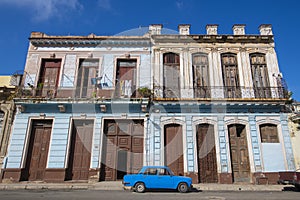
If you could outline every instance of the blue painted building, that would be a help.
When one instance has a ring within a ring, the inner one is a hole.
[[[49,36],[43,33],[32,32],[24,74],[23,86],[15,100],[17,108],[5,167],[2,171],[2,180],[21,181],[44,181],[48,182],[120,180],[126,173],[135,173],[144,165],[168,165],[175,173],[192,177],[194,182],[211,183],[233,183],[238,182],[258,184],[267,183],[275,183],[278,171],[293,170],[295,166],[289,133],[285,105],[287,94],[278,65],[271,25],[260,25],[260,35],[246,35],[244,25],[234,25],[232,35],[218,35],[216,25],[207,25],[207,35],[190,35],[190,25],[179,25],[179,33],[165,29],[160,25],[150,25],[149,28],[141,28],[114,36]]]

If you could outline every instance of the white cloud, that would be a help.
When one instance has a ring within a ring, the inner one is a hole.
[[[32,9],[32,12],[34,20],[39,21],[43,21],[56,16],[60,16],[64,14],[67,11],[79,9],[83,8],[82,7],[82,6],[79,2],[79,0],[0,0],[0,5],[2,4],[15,6],[28,9]]]
[[[183,7],[183,1],[176,1],[176,6],[178,9],[182,9]]]
[[[98,0],[98,3],[99,7],[100,7],[106,10],[111,10],[112,9],[111,4],[111,0]]]

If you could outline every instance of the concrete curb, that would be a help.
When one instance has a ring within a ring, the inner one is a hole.
[[[194,187],[195,188],[201,191],[283,191],[285,186],[281,185],[244,185],[226,184],[195,184]]]
[[[121,182],[99,182],[95,183],[61,183],[57,184],[51,183],[10,183],[6,184],[0,183],[0,190],[23,190],[21,189],[28,190],[103,190],[107,191],[114,190],[124,190]],[[200,191],[283,191],[286,186],[282,185],[247,185],[225,184],[193,184],[194,188]]]

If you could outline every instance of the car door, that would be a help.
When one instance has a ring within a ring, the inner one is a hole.
[[[174,178],[167,169],[163,168],[158,168],[157,170],[156,183],[157,188],[165,189],[169,189],[174,188],[173,186],[174,182]]]
[[[145,184],[146,188],[150,189],[153,188],[157,188],[157,169],[155,168],[147,168],[144,173],[142,179],[144,180],[142,180]]]

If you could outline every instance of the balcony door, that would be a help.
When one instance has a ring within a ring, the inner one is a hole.
[[[180,58],[178,54],[172,53],[165,53],[163,56],[163,63],[164,69],[163,67],[164,79],[164,97],[167,98],[179,98],[180,96]]]
[[[135,93],[136,87],[136,72],[137,60],[135,59],[118,59],[117,62],[116,82],[116,87],[115,96],[118,97],[128,98],[135,97],[136,91]]]
[[[271,98],[271,93],[269,83],[268,73],[267,68],[265,56],[264,54],[255,53],[250,55],[250,59],[252,76],[254,90],[255,98]]]
[[[227,54],[222,54],[222,67],[224,88],[224,94],[225,98],[241,98],[241,92],[240,88],[239,77],[237,61],[236,55],[231,53],[225,53]]]
[[[97,73],[99,65],[99,61],[95,59],[81,59],[80,62],[78,70],[77,81],[76,88],[76,92],[75,96],[78,98],[91,98],[96,89],[95,90],[95,85],[93,84],[92,79],[97,77]]]
[[[208,58],[206,54],[202,54],[198,53],[193,55],[193,82],[194,94],[195,98],[208,98],[212,95],[210,95],[209,80],[208,62]]]
[[[56,93],[56,90],[58,85],[59,75],[61,64],[61,59],[43,59],[42,62],[39,79],[37,87],[36,95],[38,96],[47,97],[54,97]]]

